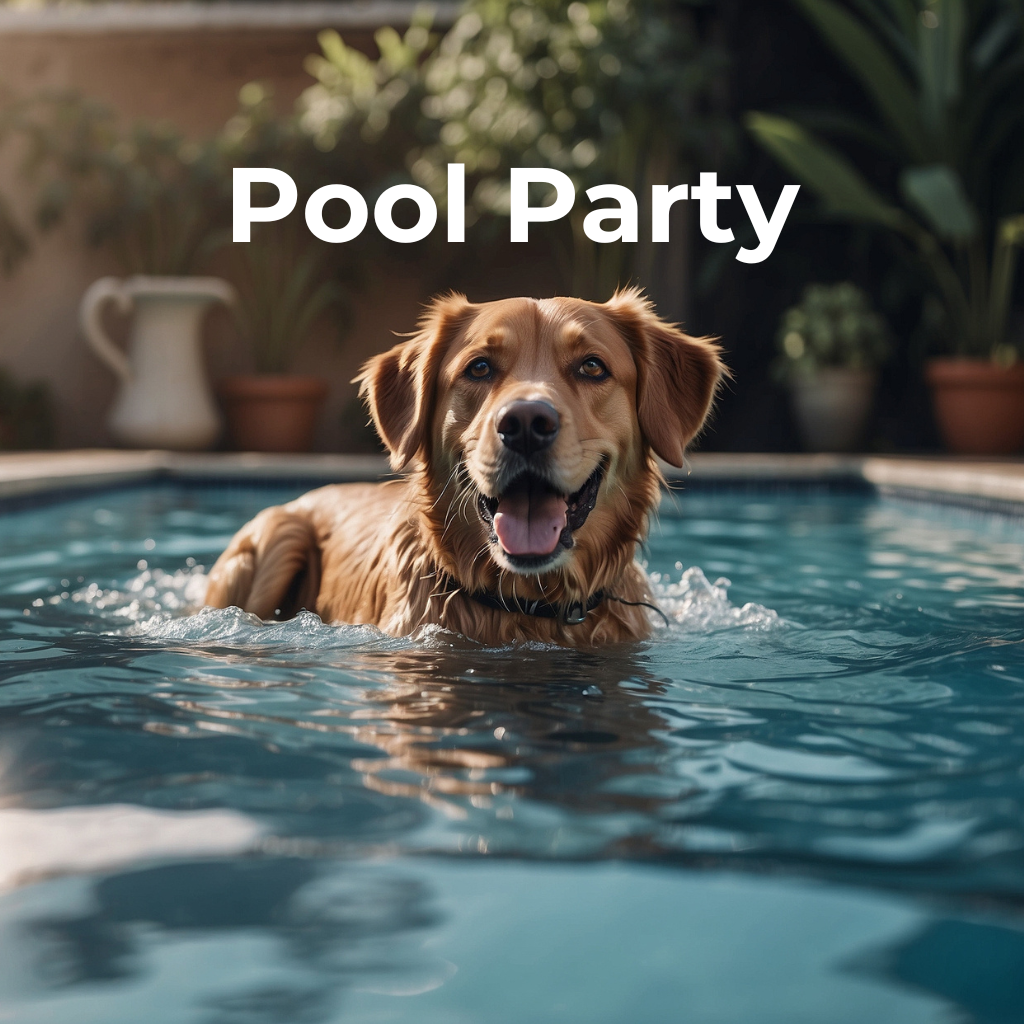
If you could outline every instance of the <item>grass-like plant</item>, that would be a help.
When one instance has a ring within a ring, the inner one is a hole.
[[[261,374],[280,374],[288,371],[296,354],[306,341],[315,322],[329,309],[334,307],[339,327],[347,310],[345,290],[331,276],[325,246],[311,242],[303,224],[300,229],[290,222],[277,225],[261,225],[250,244],[233,247],[234,265],[232,277],[241,298],[236,313],[242,332],[251,345],[256,371]]]
[[[748,114],[747,125],[759,142],[822,200],[826,215],[876,225],[906,239],[927,269],[943,310],[947,346],[959,354],[1010,363],[1017,355],[1006,339],[1018,247],[1024,243],[1024,8],[1014,0],[793,0],[861,85],[875,113],[869,120],[843,110],[807,112],[792,118],[760,112]],[[871,183],[848,154],[833,143],[872,152],[874,160],[891,169],[888,183]]]

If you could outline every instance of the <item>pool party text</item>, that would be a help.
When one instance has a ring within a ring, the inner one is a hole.
[[[528,242],[530,224],[559,221],[570,213],[576,202],[576,188],[568,175],[552,168],[515,168],[510,171],[509,210],[511,242]],[[233,168],[233,242],[250,242],[252,223],[278,221],[292,213],[298,201],[297,187],[290,175],[276,168]],[[704,237],[714,243],[731,243],[735,237],[732,229],[718,226],[718,203],[731,200],[732,186],[718,184],[716,172],[701,172],[698,185],[651,186],[651,241],[667,243],[670,239],[669,213],[675,202],[693,200],[699,205],[699,227]],[[434,230],[439,216],[436,201],[426,189],[412,184],[398,184],[383,191],[374,205],[374,221],[381,234],[394,242],[411,243],[422,240]],[[305,204],[305,222],[314,236],[328,243],[344,243],[356,239],[368,224],[368,203],[354,187],[332,183],[315,190]],[[638,242],[640,220],[637,198],[629,188],[614,183],[587,188],[585,195],[589,201],[611,200],[615,205],[594,208],[584,219],[583,231],[594,243]],[[735,259],[748,264],[761,263],[772,253],[800,188],[796,185],[785,185],[771,215],[767,216],[753,185],[736,185],[736,189],[758,241],[756,248],[739,247]],[[465,173],[463,164],[448,164],[447,193],[447,241],[456,243],[465,241]],[[396,226],[392,209],[400,200],[411,200],[419,209],[418,221],[411,227]],[[339,200],[348,206],[349,220],[343,227],[331,227],[324,221],[324,208],[331,200]],[[252,206],[251,188],[257,182],[277,187],[278,201],[268,206]],[[544,184],[554,189],[554,201],[546,205],[531,205],[530,185]]]

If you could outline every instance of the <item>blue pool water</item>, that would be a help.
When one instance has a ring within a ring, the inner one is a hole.
[[[0,1022],[249,1024],[334,1021],[497,1022],[1022,1022],[1024,1014],[1024,524],[1006,517],[859,495],[700,491],[667,500],[645,556],[673,625],[640,646],[578,653],[546,649],[487,650],[441,631],[399,641],[364,628],[326,626],[312,616],[267,626],[235,610],[187,613],[202,592],[203,573],[244,519],[295,490],[166,486],[5,513],[0,532]]]

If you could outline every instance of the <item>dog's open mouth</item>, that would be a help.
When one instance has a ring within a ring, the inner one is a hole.
[[[559,492],[546,480],[528,472],[519,476],[498,496],[488,497],[481,494],[478,498],[479,513],[504,553],[512,562],[525,568],[546,564],[560,550],[573,547],[573,532],[582,527],[595,505],[605,469],[602,462],[577,492],[567,495]]]

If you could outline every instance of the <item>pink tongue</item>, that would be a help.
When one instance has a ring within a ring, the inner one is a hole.
[[[517,492],[501,499],[493,519],[495,532],[502,547],[507,553],[515,555],[537,555],[550,554],[556,547],[561,533],[566,525],[567,505],[563,498],[549,493]]]

